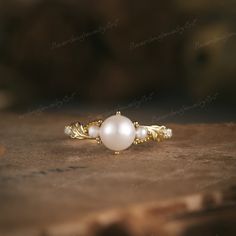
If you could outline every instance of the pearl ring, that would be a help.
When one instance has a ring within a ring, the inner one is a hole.
[[[133,144],[138,144],[146,142],[150,140],[159,142],[172,137],[172,130],[168,129],[164,126],[153,125],[149,126],[140,125],[138,122],[133,122],[128,118],[124,116],[118,111],[115,115],[109,117],[103,121],[99,120],[91,122],[86,125],[82,125],[81,123],[77,122],[71,124],[65,127],[64,133],[72,138],[81,140],[86,139],[94,139],[99,143],[103,143],[107,148],[115,152],[115,154],[119,154],[119,152],[128,148]]]

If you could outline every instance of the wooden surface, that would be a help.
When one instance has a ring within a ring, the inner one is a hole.
[[[205,192],[212,192],[222,193],[222,190],[228,189],[236,183],[236,127],[235,123],[209,124],[164,124],[173,129],[174,135],[172,139],[159,144],[150,142],[142,145],[133,146],[117,157],[102,145],[96,144],[92,141],[69,140],[63,133],[64,126],[72,121],[88,121],[86,117],[82,117],[59,114],[45,114],[38,116],[28,115],[24,117],[13,114],[1,114],[0,119],[0,235],[66,235],[81,235],[80,230],[87,218],[95,218],[107,212],[122,212],[133,208],[146,206],[154,202],[156,206],[165,202],[173,206],[178,199],[186,203],[185,197],[189,196],[194,205],[197,201],[196,196],[203,197]],[[236,196],[231,192],[230,202],[233,206],[230,212],[225,209],[224,220],[234,220]],[[136,235],[121,233],[117,234],[107,232],[95,235]],[[135,211],[131,210],[130,219],[134,219]],[[175,229],[170,235],[179,235]],[[219,195],[211,193],[214,199]],[[110,217],[108,213],[107,219],[112,219],[114,214]],[[127,214],[122,218],[123,222],[127,218]],[[134,120],[135,116],[131,114],[129,117]],[[144,121],[148,122],[148,118],[143,118]],[[142,222],[148,219],[148,215]]]

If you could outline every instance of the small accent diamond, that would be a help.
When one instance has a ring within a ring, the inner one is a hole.
[[[71,128],[67,126],[66,126],[64,130],[64,132],[66,135],[70,135],[71,133]]]
[[[166,136],[169,138],[173,137],[172,136],[172,130],[171,129],[167,129],[166,132]]]

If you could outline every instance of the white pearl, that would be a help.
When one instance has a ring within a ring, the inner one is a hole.
[[[136,130],[136,137],[140,139],[145,139],[147,136],[148,132],[146,128],[142,127],[138,127]]]
[[[97,138],[99,135],[99,127],[95,125],[91,125],[90,127],[89,125],[88,132],[89,136],[93,138]]]
[[[115,151],[119,151],[124,150],[131,146],[135,139],[135,129],[134,125],[131,120],[126,117],[119,114],[115,115],[107,118],[102,124],[100,128],[100,137],[103,144],[108,148]]]

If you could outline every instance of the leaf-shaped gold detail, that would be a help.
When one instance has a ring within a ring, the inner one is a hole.
[[[88,130],[89,126],[94,125],[100,126],[102,122],[102,120],[97,120],[99,121],[95,121],[88,123],[90,124],[84,125],[79,122],[72,123],[71,125],[65,127],[65,133],[71,137],[71,138],[82,139],[94,139],[94,138],[89,136],[88,134]]]
[[[88,139],[91,137],[88,134],[87,130],[81,123],[77,122],[75,123],[74,123],[70,125],[65,127],[65,130],[67,130],[67,134],[72,138],[81,139]]]
[[[140,139],[136,138],[134,142],[136,144],[137,144],[149,141],[150,140],[156,141],[158,142],[162,141],[167,138],[166,133],[165,135],[166,131],[166,127],[164,126],[152,125],[150,126],[140,126],[138,127],[142,127],[146,129],[147,129],[148,133],[147,137],[144,139]]]

